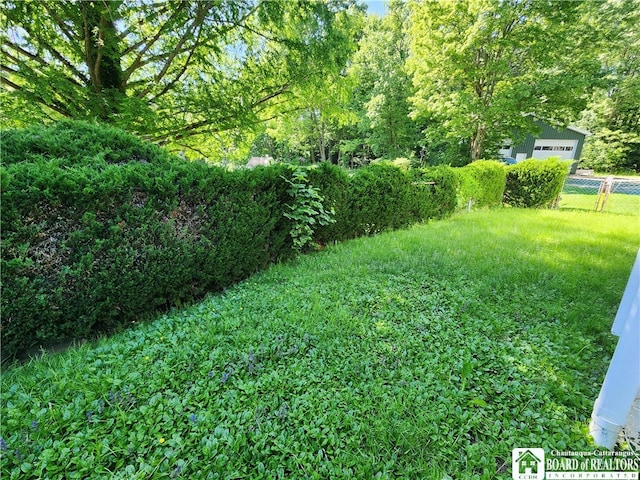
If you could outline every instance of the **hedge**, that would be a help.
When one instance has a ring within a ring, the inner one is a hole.
[[[441,219],[449,216],[456,210],[456,205],[457,191],[459,187],[459,180],[455,173],[455,169],[447,166],[438,166],[436,167],[410,170],[410,172],[414,183],[418,189],[421,195],[415,197],[417,200],[412,207],[416,218],[427,219]]]
[[[3,192],[2,311],[3,357],[42,342],[71,338],[82,338],[97,332],[113,331],[153,311],[196,298],[208,291],[217,290],[246,277],[276,259],[285,257],[291,253],[287,222],[277,213],[283,202],[273,176],[252,172],[229,172],[200,164],[174,163],[170,169],[159,169],[149,165],[112,166],[98,171],[86,168],[51,171],[56,167],[53,163],[19,164],[10,169],[10,186]]]
[[[471,163],[463,167],[455,169],[459,179],[460,185],[458,199],[459,207],[465,207],[471,200],[473,205],[480,207],[491,207],[501,205],[506,183],[506,168],[502,163],[495,161],[488,161],[480,160]]]
[[[116,331],[157,311],[199,298],[207,292],[221,290],[274,262],[293,256],[292,223],[283,213],[293,200],[288,193],[291,169],[282,165],[245,170],[230,171],[200,162],[187,162],[121,131],[88,123],[64,122],[51,126],[3,132],[2,205],[2,358],[6,359],[22,353],[30,347]],[[316,241],[324,243],[406,226],[413,222],[450,215],[455,207],[456,176],[448,167],[408,172],[386,165],[373,165],[351,174],[335,166],[322,165],[309,171],[310,182],[319,188],[327,208],[334,207],[336,222],[316,229]]]
[[[129,163],[133,161],[143,163],[165,163],[172,161],[171,154],[154,144],[141,140],[113,127],[102,125],[98,128],[92,124],[68,120],[64,120],[44,128],[40,124],[23,129],[6,130],[2,132],[2,163],[6,166],[14,163],[35,162],[44,159],[56,159],[63,167],[86,165],[96,168],[100,165]]]
[[[557,159],[552,158],[544,160],[529,159],[507,168],[506,184],[503,203],[515,207],[521,207],[534,208],[546,206],[550,206],[560,193],[565,179],[568,173],[568,167]]]

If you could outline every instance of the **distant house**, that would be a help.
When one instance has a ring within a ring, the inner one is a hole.
[[[522,143],[508,146],[499,151],[503,158],[510,157],[518,161],[530,158],[545,159],[553,156],[561,159],[570,160],[579,160],[586,136],[590,135],[590,132],[573,126],[569,126],[561,130],[556,129],[547,123],[541,120],[535,120],[534,123],[539,126],[540,130],[539,135],[535,136],[528,134]]]
[[[246,167],[249,168],[253,168],[259,166],[267,166],[271,164],[272,159],[269,155],[264,157],[251,157],[249,161],[247,162]]]

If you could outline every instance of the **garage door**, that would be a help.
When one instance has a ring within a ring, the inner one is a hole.
[[[544,159],[554,156],[564,159],[574,159],[578,140],[567,140],[545,139],[537,139],[534,144],[533,158]]]

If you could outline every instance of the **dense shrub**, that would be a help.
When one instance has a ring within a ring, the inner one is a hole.
[[[460,182],[458,201],[460,207],[468,205],[470,199],[476,207],[487,207],[496,206],[501,204],[506,182],[506,170],[504,165],[496,161],[484,161],[480,160],[471,163],[463,167],[455,169]]]
[[[231,172],[201,163],[191,163],[171,157],[161,150],[118,132],[116,145],[131,143],[124,151],[134,154],[147,151],[144,163],[137,157],[126,163],[122,152],[116,152],[120,162],[108,164],[103,157],[84,157],[80,151],[61,158],[43,154],[31,155],[53,131],[71,139],[76,128],[85,138],[82,148],[91,143],[90,130],[100,142],[105,132],[93,125],[65,123],[66,128],[41,129],[44,135],[37,137],[30,128],[23,137],[14,130],[3,138],[3,152],[11,152],[5,174],[8,182],[2,193],[2,288],[2,344],[4,357],[40,343],[69,338],[81,338],[96,332],[113,331],[155,310],[195,298],[208,291],[220,289],[249,275],[276,259],[291,255],[290,223],[281,213],[286,195],[285,168]],[[26,152],[22,162],[18,158],[20,147]]]
[[[102,171],[64,171],[59,175],[47,176],[50,165],[24,164],[12,169],[11,187],[3,194],[3,354],[40,341],[84,336],[96,331],[112,331],[151,311],[197,297],[209,290],[216,290],[248,276],[272,260],[289,254],[290,246],[286,228],[279,225],[277,190],[262,179],[242,173],[232,173],[200,164],[176,163],[169,171],[138,165],[108,168]],[[40,188],[29,188],[26,182],[39,178]],[[250,181],[258,188],[250,189]],[[117,181],[121,188],[112,188]]]
[[[335,223],[334,217],[335,212],[333,208],[326,209],[324,205],[324,198],[316,187],[309,182],[309,169],[304,167],[291,165],[292,179],[286,181],[290,186],[287,192],[292,198],[292,202],[285,205],[286,209],[284,216],[292,221],[292,228],[290,232],[294,248],[299,252],[309,249],[315,244],[314,239],[316,228]]]
[[[504,204],[516,207],[538,207],[549,206],[559,195],[568,172],[567,166],[556,159],[539,160],[529,159],[507,168],[506,185],[504,196]]]
[[[455,208],[457,181],[452,169],[448,167],[433,167],[406,171],[389,163],[379,162],[357,170],[350,175],[345,169],[326,163],[311,168],[309,177],[312,184],[318,187],[325,199],[325,207],[334,209],[336,223],[317,228],[315,239],[321,243],[343,240],[395,228],[430,219],[443,218],[451,214]]]
[[[358,169],[350,179],[350,199],[348,207],[350,212],[350,220],[352,231],[352,236],[374,234],[385,230],[404,227],[412,223],[411,201],[412,187],[410,176],[395,166],[384,163],[373,163],[368,166]]]
[[[419,195],[414,196],[415,201],[412,206],[414,210],[414,218],[421,220],[445,218],[453,213],[456,208],[456,193],[459,187],[459,181],[455,173],[453,168],[446,166],[438,166],[419,169],[410,170],[412,180],[418,191]]]
[[[351,220],[351,212],[349,206],[350,198],[350,178],[348,170],[329,163],[325,162],[315,166],[310,167],[309,176],[310,183],[318,188],[324,198],[324,208],[333,209],[335,222],[327,225],[320,226],[316,229],[314,238],[321,244],[345,240],[354,236],[353,227]]]
[[[2,184],[2,355],[4,359],[38,344],[114,331],[151,313],[226,287],[277,260],[293,256],[292,222],[285,214],[296,199],[291,197],[291,169],[281,165],[245,170],[229,171],[200,162],[186,162],[123,132],[85,123],[65,122],[57,125],[4,132],[2,143],[4,165],[0,177]],[[439,218],[451,213],[455,204],[455,176],[448,167],[406,173],[390,165],[372,165],[351,174],[335,166],[323,165],[309,170],[309,183],[320,191],[326,209],[335,209],[335,224],[315,226],[314,241],[329,242],[401,227],[426,218]]]
[[[3,132],[2,161],[4,165],[20,162],[31,162],[46,159],[57,159],[58,165],[66,167],[84,164],[95,168],[100,165],[137,162],[144,163],[167,163],[171,157],[166,151],[153,144],[127,134],[121,130],[104,125],[99,126],[87,123],[65,120],[45,128],[35,125],[25,129],[8,130]]]
[[[640,134],[632,132],[626,132],[622,130],[611,130],[607,128],[603,128],[594,134],[593,136],[587,137],[581,157],[580,162],[581,168],[590,168],[601,172],[622,173],[636,173],[640,172]]]

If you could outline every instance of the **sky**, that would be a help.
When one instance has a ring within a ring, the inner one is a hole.
[[[380,16],[384,16],[387,12],[387,6],[386,1],[380,0],[368,0],[364,2],[368,8],[368,13],[376,14]]]

